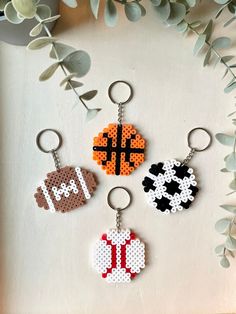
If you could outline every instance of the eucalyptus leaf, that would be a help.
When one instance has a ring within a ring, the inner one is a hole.
[[[236,82],[234,82],[225,87],[224,91],[225,93],[229,93],[236,88]]]
[[[155,6],[159,6],[161,4],[162,0],[151,0],[151,1],[154,7]]]
[[[94,117],[95,119],[95,117],[101,109],[102,108],[97,108],[95,109],[88,109],[86,117],[86,121],[89,121],[93,119]]]
[[[146,15],[146,11],[145,7],[138,2],[137,3],[139,6],[141,10],[141,16],[145,16]]]
[[[203,47],[205,43],[206,39],[206,34],[200,34],[195,44],[193,51],[194,55],[198,54],[198,53]]]
[[[231,39],[227,37],[220,37],[216,39],[212,42],[212,47],[214,47],[216,49],[220,49],[229,48],[231,44]]]
[[[224,56],[221,58],[221,62],[224,63],[226,63],[233,59],[235,56],[231,55],[227,55],[229,56]]]
[[[87,52],[80,50],[73,52],[66,56],[63,60],[63,64],[67,69],[70,73],[77,73],[77,77],[81,77],[87,74],[90,68],[91,62],[90,57]]]
[[[229,235],[228,235],[225,242],[225,247],[229,250],[233,251],[236,250],[236,239]]]
[[[92,90],[90,91],[85,93],[81,95],[80,94],[80,98],[82,98],[84,100],[90,100],[95,97],[98,91],[96,90]]]
[[[114,0],[106,0],[104,16],[104,18],[106,25],[110,27],[114,27],[116,24],[118,17],[117,10],[115,5],[113,1]]]
[[[236,64],[232,64],[231,66],[230,64],[230,68],[236,68]]]
[[[196,28],[200,26],[201,26],[202,22],[201,24],[201,21],[195,21],[191,23],[190,22],[190,26],[193,28]]]
[[[234,152],[230,154],[227,158],[225,164],[227,170],[232,171],[236,171],[236,155]]]
[[[217,255],[223,255],[224,253],[225,248],[224,244],[220,244],[222,245],[218,245],[215,249],[216,256]]]
[[[216,13],[215,18],[217,19],[221,14],[227,5],[225,5],[219,8],[219,9]]]
[[[228,268],[230,265],[230,263],[227,257],[225,256],[223,256],[220,261],[221,266],[225,268]]]
[[[60,86],[63,86],[64,85],[73,78],[76,77],[77,77],[77,73],[72,73],[68,75],[61,81]]]
[[[66,92],[67,90],[71,90],[73,88],[71,87],[76,88],[83,86],[83,83],[73,80],[70,80],[70,83],[68,82],[65,87]]]
[[[62,0],[66,5],[72,8],[76,8],[77,6],[77,1],[75,0]]]
[[[36,3],[34,1],[30,0],[12,0],[12,3],[16,11],[20,13],[24,18],[28,18],[30,19],[34,17],[36,13],[37,9]]]
[[[50,52],[50,57],[54,59],[57,59],[57,56],[59,60],[62,60],[67,56],[73,52],[77,51],[76,50],[74,47],[61,43],[54,42],[54,48],[53,46]]]
[[[33,37],[37,36],[41,33],[43,29],[43,25],[40,23],[36,25],[30,32],[30,36]]]
[[[213,26],[213,22],[214,21],[210,20],[204,29],[203,34],[207,35],[206,36],[206,40],[207,42],[210,38],[212,33]]]
[[[222,4],[222,5],[227,3],[228,2],[230,1],[228,0],[214,0],[216,3],[221,4]]]
[[[220,207],[226,210],[231,213],[236,214],[236,206],[232,205],[221,205]]]
[[[171,8],[171,11],[169,16],[167,20],[166,21],[168,25],[176,25],[181,22],[184,18],[186,14],[186,9],[184,5],[180,3],[175,3],[175,2],[170,4]]]
[[[90,0],[90,6],[93,14],[96,19],[98,18],[98,14],[100,2],[100,0]]]
[[[27,48],[31,50],[35,50],[40,49],[50,44],[55,42],[57,39],[53,37],[41,37],[33,40],[28,44]]]
[[[40,18],[42,20],[49,18],[51,15],[51,10],[49,6],[42,4],[40,5],[38,5],[37,8],[37,14]]]
[[[53,64],[49,67],[40,75],[39,80],[42,81],[48,80],[48,79],[52,77],[52,76],[55,72],[59,66],[59,63],[58,62]]]
[[[211,56],[211,49],[208,49],[208,50],[205,56],[203,65],[204,67],[209,64],[209,63]]]
[[[0,11],[4,11],[4,9],[9,0],[1,0],[0,3]]]
[[[43,20],[43,23],[50,23],[55,21],[59,19],[60,17],[60,15],[56,15],[51,17],[50,17]]]
[[[169,1],[165,0],[162,0],[160,5],[159,6],[155,6],[156,9],[160,16],[163,21],[165,21],[169,18],[171,11],[171,9]]]
[[[178,24],[176,27],[176,28],[178,32],[183,33],[188,29],[188,23],[187,25],[186,21],[182,20],[184,21],[182,21],[179,23]]]
[[[233,17],[227,21],[224,25],[224,27],[226,27],[230,25],[230,24],[236,20],[236,17],[235,16]]]
[[[221,133],[217,133],[215,136],[218,141],[222,144],[224,145],[233,147],[235,142],[236,137],[234,136],[228,135]]]
[[[129,20],[133,22],[134,22],[138,21],[141,17],[142,16],[142,12],[140,6],[135,2],[127,2],[125,5],[125,13],[128,19]]]
[[[15,9],[12,4],[12,2],[8,2],[6,6],[5,5],[4,14],[5,16],[8,21],[14,24],[18,24],[22,23],[24,19],[19,17],[16,10]]]
[[[215,227],[216,231],[222,234],[226,233],[229,229],[231,222],[231,220],[227,218],[223,218],[216,222]]]
[[[228,173],[229,172],[226,168],[222,168],[220,171],[224,173]]]
[[[196,0],[186,0],[187,4],[191,7],[194,7],[196,4]]]
[[[236,179],[232,180],[230,184],[229,183],[229,188],[235,191],[236,191],[236,180],[234,180]]]

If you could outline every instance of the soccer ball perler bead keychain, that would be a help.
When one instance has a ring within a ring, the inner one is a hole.
[[[112,209],[116,211],[116,228],[107,230],[95,244],[93,255],[93,266],[102,276],[108,283],[129,283],[141,270],[145,268],[145,245],[139,240],[134,232],[129,229],[125,229],[121,228],[121,213],[131,204],[131,194],[126,188],[117,186],[110,190],[107,197],[108,204]],[[128,204],[122,208],[115,207],[111,202],[110,197],[112,192],[117,189],[122,189],[128,194],[129,198]]]
[[[56,169],[55,171],[48,173],[46,178],[42,181],[40,183],[34,196],[37,202],[38,206],[43,208],[52,212],[60,211],[65,212],[78,208],[91,198],[96,186],[94,175],[88,171],[79,167],[66,166],[61,169],[59,158],[57,152],[62,144],[62,139],[61,135],[58,131],[51,129],[44,129],[36,136],[36,144],[41,151],[45,153],[51,153],[53,157]],[[49,150],[43,148],[41,144],[41,136],[46,132],[52,132],[58,136],[58,144],[56,148]]]
[[[171,212],[174,213],[178,211],[182,211],[184,209],[188,209],[198,191],[196,179],[192,168],[188,167],[187,165],[193,156],[195,152],[200,152],[206,150],[211,144],[212,140],[212,136],[206,129],[199,127],[193,129],[188,133],[187,140],[190,151],[187,157],[181,162],[174,159],[164,161],[157,164],[152,164],[147,175],[142,182],[148,201],[148,203],[160,211],[167,214]],[[191,144],[191,137],[195,131],[204,131],[209,137],[209,142],[204,148],[197,148]]]
[[[109,124],[105,129],[94,138],[93,155],[93,159],[96,160],[98,165],[101,165],[103,170],[106,170],[106,174],[119,175],[130,175],[144,160],[145,141],[132,124],[122,124],[124,105],[132,99],[133,95],[133,91],[131,85],[124,81],[119,80],[112,83],[109,87],[108,94],[111,101],[118,106],[118,123]],[[115,84],[126,84],[129,88],[130,94],[127,100],[122,102],[117,102],[112,95],[112,90]]]

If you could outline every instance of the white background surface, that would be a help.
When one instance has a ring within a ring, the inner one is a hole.
[[[184,212],[167,216],[157,215],[146,203],[141,182],[151,163],[171,158],[183,159],[188,152],[186,141],[187,131],[196,126],[205,126],[213,133],[232,130],[231,122],[225,118],[233,107],[233,96],[223,94],[224,83],[220,79],[223,69],[202,68],[202,58],[192,56],[193,36],[184,38],[173,30],[165,28],[150,8],[146,17],[134,24],[127,21],[121,12],[117,28],[108,29],[101,20],[95,23],[87,6],[83,5],[75,11],[63,7],[63,15],[55,31],[62,41],[89,52],[92,59],[92,69],[83,80],[85,86],[80,90],[98,89],[98,96],[88,104],[92,107],[104,108],[96,119],[87,124],[84,122],[85,112],[81,106],[74,107],[75,99],[73,94],[64,92],[58,85],[63,76],[59,71],[55,77],[46,83],[38,83],[37,76],[50,64],[47,48],[37,52],[30,52],[21,47],[14,47],[1,43],[0,97],[1,101],[1,208],[0,214],[1,228],[1,313],[8,314],[103,314],[134,313],[139,314],[164,313],[227,313],[236,311],[236,265],[234,260],[230,269],[226,270],[220,267],[213,251],[215,246],[221,243],[221,238],[214,230],[215,221],[226,214],[218,205],[223,203],[233,201],[233,197],[225,198],[231,177],[218,171],[223,165],[223,158],[229,151],[214,141],[211,149],[195,156],[190,165],[195,169],[201,189],[192,207]],[[115,216],[105,203],[108,190],[115,185],[123,185],[131,188],[134,198],[133,205],[124,214],[124,226],[132,228],[147,245],[147,267],[131,284],[113,286],[108,284],[92,269],[89,254],[92,245],[102,232],[114,225]],[[110,122],[116,121],[116,109],[107,98],[107,89],[110,83],[118,79],[129,80],[135,89],[135,98],[127,106],[125,117],[126,121],[135,125],[148,142],[146,162],[129,177],[107,177],[91,158],[93,137]],[[38,131],[48,127],[57,129],[63,134],[64,144],[59,153],[63,165],[79,165],[96,172],[99,184],[95,197],[85,206],[68,214],[52,214],[37,207],[33,196],[38,183],[54,166],[51,156],[40,153],[35,144],[35,137]],[[226,30],[235,42],[234,25],[233,25]],[[199,13],[208,15],[208,7],[203,6]]]

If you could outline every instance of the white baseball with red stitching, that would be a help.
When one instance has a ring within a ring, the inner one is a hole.
[[[117,229],[110,229],[102,235],[101,239],[96,242],[94,253],[94,267],[98,272],[102,274],[102,277],[106,279],[107,282],[118,283],[130,282],[145,266],[145,245],[137,238],[135,234],[128,229],[121,229],[119,233]]]

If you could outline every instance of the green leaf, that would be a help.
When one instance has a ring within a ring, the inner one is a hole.
[[[25,18],[29,18],[29,19],[34,17],[36,13],[37,9],[36,3],[34,1],[30,0],[12,0],[12,3],[15,9],[18,13]]]
[[[104,16],[104,18],[106,25],[110,27],[114,27],[116,24],[118,18],[117,11],[116,7],[113,1],[114,0],[106,0]]]
[[[68,81],[75,77],[77,77],[77,73],[72,73],[68,75],[61,81],[60,86],[61,86],[65,85]]]
[[[227,5],[223,5],[225,6],[220,7],[215,16],[216,19],[219,17]]]
[[[236,190],[236,180],[234,180],[236,179],[232,180],[230,184],[229,183],[229,188],[233,190]]]
[[[236,214],[236,206],[232,205],[221,205],[220,207],[226,210],[231,213]]]
[[[196,28],[200,26],[201,26],[202,22],[201,24],[201,21],[195,21],[191,23],[190,22],[190,26],[193,28]]]
[[[217,255],[223,255],[224,254],[224,250],[225,248],[224,244],[220,244],[222,245],[218,245],[215,249],[216,256]]]
[[[223,218],[216,222],[215,227],[216,231],[222,234],[226,233],[229,229],[231,222],[231,220],[227,218]]]
[[[142,12],[140,6],[135,2],[127,2],[125,5],[125,13],[128,19],[129,20],[133,22],[134,22],[138,21],[141,17],[142,16]]]
[[[80,98],[84,99],[85,100],[90,100],[95,97],[98,91],[96,90],[92,90],[88,92],[87,92],[80,96]]]
[[[77,6],[77,1],[75,0],[62,0],[66,5],[72,8],[76,8]]]
[[[228,173],[229,172],[226,168],[222,168],[220,171],[224,173]]]
[[[236,82],[234,82],[230,84],[225,87],[224,91],[225,93],[229,93],[236,88]]]
[[[56,38],[52,37],[41,37],[36,39],[35,39],[30,42],[27,47],[27,48],[31,50],[35,50],[40,49],[50,44],[55,42],[56,40]]]
[[[60,17],[60,15],[56,15],[51,17],[50,17],[43,20],[43,23],[50,23],[55,21],[59,19]]]
[[[38,24],[31,30],[30,35],[32,37],[38,36],[41,32],[43,29],[43,25],[40,23]]]
[[[236,64],[232,64],[231,66],[230,64],[230,68],[236,68]]]
[[[96,19],[98,18],[98,14],[100,2],[100,0],[90,0],[90,6],[93,14]]]
[[[189,6],[190,7],[194,7],[196,4],[196,0],[186,0],[186,1]]]
[[[70,83],[68,82],[65,87],[66,92],[67,90],[71,90],[73,88],[71,87],[76,88],[83,86],[83,83],[73,80],[70,80]]]
[[[12,2],[7,2],[9,3],[5,6],[4,13],[5,16],[8,21],[14,24],[18,24],[22,23],[24,19],[19,17],[15,9],[12,4]]]
[[[151,1],[154,7],[155,6],[159,6],[161,4],[162,0],[151,0]]]
[[[76,50],[75,48],[65,44],[59,43],[56,42],[52,48],[50,52],[50,57],[54,59],[57,59],[57,55],[60,61],[61,60],[65,58],[67,56],[73,52],[77,51]],[[57,53],[55,53],[55,48],[56,50]]]
[[[221,4],[225,4],[230,1],[228,0],[214,0],[216,3]]]
[[[206,35],[204,34],[200,34],[195,44],[193,51],[194,55],[198,54],[198,53],[203,47],[205,43],[206,39]]]
[[[40,18],[42,20],[49,18],[51,15],[51,10],[49,6],[42,4],[43,5],[38,5],[37,8],[37,14]]]
[[[156,9],[160,16],[163,21],[165,21],[169,18],[171,11],[170,5],[169,1],[165,0],[162,0],[160,5],[159,6],[155,6]]]
[[[225,165],[227,170],[232,171],[236,171],[236,155],[234,152],[230,154],[226,159]]]
[[[208,49],[208,50],[205,56],[203,65],[204,67],[209,64],[209,63],[211,56],[211,49]]]
[[[228,73],[229,72],[228,68],[226,68],[223,76],[222,79],[226,78],[225,77]]]
[[[40,75],[39,80],[42,81],[48,80],[48,79],[52,77],[52,76],[55,72],[59,66],[59,63],[58,62],[53,64],[49,67]]]
[[[229,250],[233,251],[236,250],[236,239],[229,235],[228,235],[225,242],[225,247]]]
[[[184,33],[188,28],[188,23],[187,25],[186,20],[185,22],[184,20],[180,22],[176,27],[177,31],[181,33]]]
[[[184,18],[186,14],[186,9],[184,5],[180,3],[172,3],[170,4],[171,8],[171,11],[169,16],[166,22],[167,22],[168,25],[176,25],[181,22]]]
[[[221,266],[225,268],[228,268],[230,265],[228,258],[225,256],[223,256],[220,261]]]
[[[137,3],[139,6],[141,10],[141,16],[145,16],[146,15],[146,11],[145,7],[138,2]]]
[[[206,40],[207,42],[210,38],[212,33],[213,26],[213,22],[214,21],[210,20],[204,29],[203,34],[207,35],[206,36]]]
[[[217,133],[215,136],[218,141],[222,144],[224,145],[233,147],[234,145],[234,144],[236,137],[234,136],[228,135],[221,133]]]
[[[91,62],[90,57],[87,52],[80,50],[78,51],[73,52],[67,56],[63,59],[63,63],[64,65],[70,73],[77,73],[77,77],[81,77],[87,74],[90,68]]]
[[[220,37],[216,39],[212,42],[212,47],[214,47],[216,49],[220,49],[229,48],[231,44],[231,39],[227,37]]]
[[[235,56],[231,55],[227,56],[223,56],[221,59],[221,62],[224,63],[225,62],[226,63],[233,59]]]
[[[4,9],[9,0],[1,0],[0,3],[0,11],[4,11]]]
[[[235,16],[233,17],[227,21],[224,25],[224,27],[226,27],[230,25],[230,24],[236,20],[236,17]]]
[[[93,119],[98,113],[101,109],[102,108],[96,108],[94,109],[88,109],[86,117],[86,120],[87,122]]]

